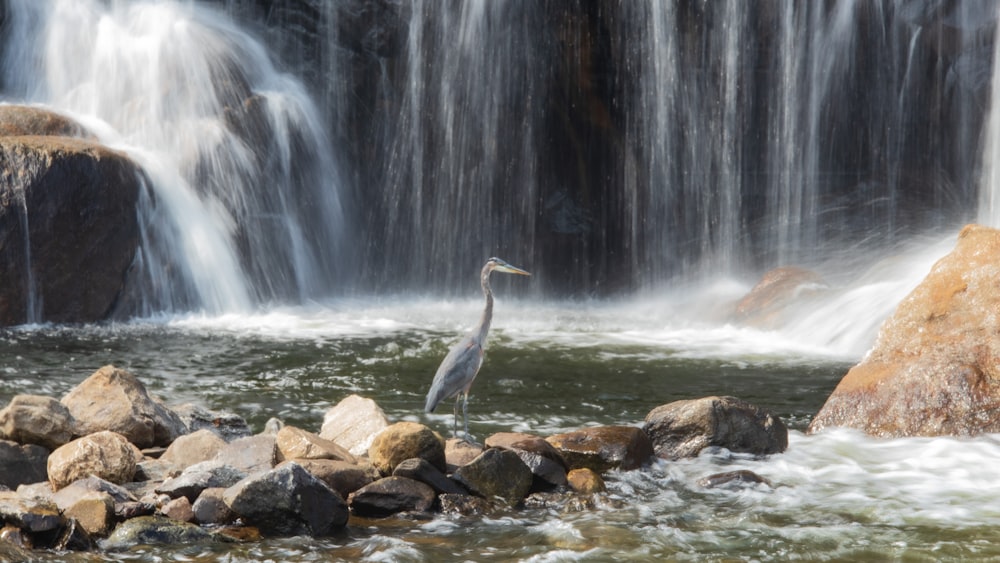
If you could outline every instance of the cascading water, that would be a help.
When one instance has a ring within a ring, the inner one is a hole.
[[[318,112],[298,82],[275,70],[264,47],[232,24],[228,18],[196,4],[175,2],[103,2],[70,0],[43,4],[17,1],[11,3],[8,28],[19,30],[20,41],[5,50],[5,80],[8,96],[50,106],[85,121],[105,142],[129,152],[149,176],[140,220],[144,228],[140,261],[143,273],[132,281],[141,313],[195,308],[215,312],[246,311],[261,303],[325,296],[340,280],[338,269],[346,259],[344,248],[345,224],[335,160]]]

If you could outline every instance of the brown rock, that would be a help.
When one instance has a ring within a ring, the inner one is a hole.
[[[668,459],[697,456],[702,449],[712,446],[726,448],[730,451],[763,455],[783,452],[788,447],[787,429],[782,421],[769,411],[733,397],[713,397],[679,401],[657,407],[647,414],[643,429],[650,438],[657,456]]]
[[[367,517],[384,517],[401,512],[422,512],[429,511],[433,505],[436,495],[433,489],[427,484],[408,478],[396,476],[391,476],[376,481],[356,491],[349,496],[348,501],[352,513]]]
[[[525,433],[508,433],[504,432],[495,434],[485,440],[486,447],[497,447],[514,451],[529,468],[535,478],[534,489],[542,490],[554,487],[560,487],[566,484],[566,463],[559,451],[543,438]]]
[[[784,316],[790,305],[800,302],[805,298],[812,296],[826,287],[825,283],[817,273],[799,267],[780,267],[768,271],[754,287],[735,306],[735,317],[744,323],[763,328],[775,328],[784,325]]]
[[[68,393],[61,401],[77,421],[76,434],[84,436],[91,433],[109,430],[120,434],[138,447],[167,446],[185,431],[185,427],[178,417],[166,407],[150,397],[144,385],[130,372],[109,365],[101,368]]]
[[[24,136],[28,135],[81,137],[94,139],[94,135],[80,124],[71,118],[57,113],[51,110],[35,106],[9,105],[0,105],[0,136]]]
[[[649,439],[643,431],[638,428],[627,426],[600,426],[547,437],[547,441],[558,450],[570,469],[586,467],[600,473],[613,469],[632,470],[640,467],[652,458],[653,450]]]
[[[117,484],[125,483],[131,480],[136,470],[136,462],[134,450],[124,436],[113,432],[105,431],[92,434],[73,441],[55,450],[48,458],[48,475],[54,490],[59,490],[76,480],[92,475]]]
[[[575,491],[584,494],[591,494],[605,491],[606,487],[603,479],[599,474],[588,468],[580,468],[569,471],[566,477],[567,482],[570,488]]]
[[[380,407],[371,399],[361,397],[357,395],[350,395],[326,412],[319,437],[332,441],[347,449],[352,455],[359,456],[367,452],[376,435],[389,427],[388,419]]]
[[[70,441],[73,436],[74,420],[67,408],[54,398],[35,395],[16,395],[0,413],[0,438],[12,440],[24,444],[37,444],[52,450]]]
[[[310,473],[327,484],[343,498],[347,498],[349,494],[367,485],[379,477],[378,471],[371,467],[364,467],[339,460],[322,459],[316,460],[297,460],[290,460],[300,465]],[[286,461],[277,467],[290,462]]]
[[[101,537],[108,536],[115,524],[115,501],[109,493],[94,491],[82,496],[64,510],[64,517],[76,519],[88,534]]]
[[[177,469],[183,469],[200,462],[214,459],[227,444],[218,434],[207,429],[202,429],[195,432],[181,436],[175,439],[161,456],[159,460],[170,464]]]
[[[30,321],[87,322],[108,319],[122,302],[140,241],[137,204],[143,179],[143,171],[124,154],[92,141],[54,136],[0,136],[0,281],[0,326],[20,324]]]
[[[277,461],[296,459],[327,459],[344,461],[350,463],[356,463],[356,459],[350,452],[333,441],[325,439],[313,433],[292,426],[284,426],[276,433],[276,445],[278,452]]]
[[[418,423],[410,422],[399,422],[390,426],[375,437],[369,450],[369,458],[372,464],[384,475],[390,475],[398,463],[409,458],[420,458],[425,459],[440,470],[444,471],[446,467],[445,460],[445,442],[441,436],[426,426]]]
[[[440,494],[439,499],[441,507],[441,511],[446,514],[452,514],[464,516],[478,516],[489,513],[495,509],[492,501],[484,498],[466,494]]]
[[[166,503],[160,510],[162,514],[174,520],[185,522],[190,522],[194,520],[194,515],[191,502],[185,496],[181,496]]]
[[[861,363],[849,370],[809,426],[809,433],[836,426],[857,428],[871,435],[888,437],[953,435],[964,436],[1000,431],[1000,316],[996,315],[1000,306],[1000,230],[970,224],[961,231],[955,249],[936,263],[925,279],[901,302],[892,316],[886,320],[872,349]]]
[[[483,453],[486,449],[482,446],[471,443],[463,439],[451,438],[446,441],[446,448],[445,452],[446,458],[446,467],[448,473],[453,473],[457,468],[467,464]]]

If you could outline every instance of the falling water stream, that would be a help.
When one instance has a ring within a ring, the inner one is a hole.
[[[60,397],[96,369],[110,363],[129,369],[169,405],[190,402],[243,415],[257,431],[272,417],[317,432],[325,410],[350,393],[373,397],[393,420],[416,420],[447,434],[451,413],[424,414],[421,405],[435,368],[453,342],[477,320],[482,305],[476,281],[482,260],[494,253],[536,274],[529,279],[493,281],[498,298],[488,356],[470,398],[470,430],[481,438],[499,430],[549,434],[602,423],[638,425],[650,409],[673,400],[731,394],[775,411],[792,430],[788,452],[762,459],[713,449],[696,458],[607,475],[609,491],[584,508],[525,507],[472,518],[447,515],[360,520],[331,538],[271,538],[251,543],[141,547],[100,554],[38,553],[40,560],[379,561],[947,560],[1000,558],[998,437],[877,440],[843,429],[807,437],[805,428],[844,373],[868,351],[883,320],[950,247],[978,192],[981,220],[995,225],[991,188],[976,192],[978,156],[989,179],[1000,121],[990,116],[983,151],[970,101],[978,83],[960,62],[975,54],[993,11],[958,10],[944,25],[899,2],[788,2],[626,2],[571,19],[550,4],[512,1],[414,2],[405,7],[393,58],[379,51],[373,85],[381,97],[365,108],[373,147],[344,146],[361,127],[331,131],[353,107],[350,64],[373,54],[334,43],[345,1],[319,7],[321,87],[281,66],[290,57],[265,25],[249,25],[248,2],[8,1],[1,101],[39,104],[78,119],[103,142],[130,155],[144,169],[137,309],[129,320],[80,326],[37,323],[0,330],[0,405],[21,392]],[[767,329],[736,324],[730,311],[765,269],[803,262],[826,279],[821,291],[788,307],[781,326]],[[698,479],[734,469],[752,469],[771,484],[708,490]],[[602,62],[569,47],[582,37],[612,53]],[[594,69],[594,82],[564,68],[567,61]],[[621,158],[591,158],[595,146]]]

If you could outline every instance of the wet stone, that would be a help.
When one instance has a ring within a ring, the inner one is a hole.
[[[491,501],[481,497],[465,494],[443,494],[438,497],[440,504],[441,512],[447,514],[452,514],[464,516],[477,516],[489,513],[495,508]]]
[[[518,503],[529,493],[533,479],[532,473],[516,453],[508,450],[493,448],[487,450],[470,463],[461,467],[454,472],[453,478],[475,495],[490,499],[495,497],[499,497],[511,503]]]
[[[110,551],[123,550],[139,545],[184,545],[225,540],[225,538],[216,535],[196,525],[171,519],[164,516],[141,516],[127,520],[118,525],[101,547]]]
[[[393,476],[404,477],[422,482],[430,486],[437,494],[464,494],[467,492],[454,481],[450,479],[443,473],[425,460],[418,458],[412,458],[399,463],[393,472]]]
[[[570,488],[578,493],[587,494],[591,494],[605,491],[606,487],[603,479],[599,474],[588,468],[578,468],[570,471],[567,475],[567,482]]]
[[[600,474],[613,469],[630,470],[637,469],[650,460],[653,455],[653,449],[649,439],[641,429],[629,426],[599,426],[551,436],[547,439],[561,454],[570,469],[587,467]]]
[[[652,442],[656,455],[662,458],[671,459],[696,456],[706,447],[722,447],[734,452],[764,455],[783,452],[787,447],[788,439],[787,429],[782,421],[771,412],[736,398],[725,396],[715,396],[692,400],[678,401],[657,407],[647,414],[643,428]]]
[[[703,478],[698,481],[699,486],[707,488],[737,488],[762,484],[772,488],[771,482],[767,479],[749,470],[739,470],[713,474]]]
[[[436,497],[435,492],[429,485],[416,480],[403,477],[394,476],[381,479],[363,487],[351,494],[348,500],[352,512],[360,516],[377,518],[384,517],[403,512],[426,512],[432,508]]]

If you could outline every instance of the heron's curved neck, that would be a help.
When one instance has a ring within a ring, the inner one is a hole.
[[[488,267],[484,267],[481,274],[481,284],[484,295],[486,299],[486,304],[482,316],[479,327],[480,342],[486,341],[485,340],[490,328],[494,301],[490,283],[490,277],[492,270]]]

